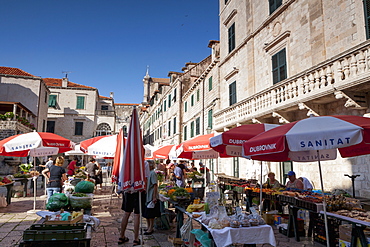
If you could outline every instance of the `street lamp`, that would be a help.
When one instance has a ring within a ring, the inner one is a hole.
[[[211,134],[212,133],[212,129],[209,125],[206,130],[207,134]]]

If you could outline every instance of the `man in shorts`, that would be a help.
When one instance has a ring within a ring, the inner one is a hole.
[[[121,209],[125,211],[122,218],[120,238],[119,239],[118,244],[122,244],[129,241],[129,239],[125,236],[125,232],[128,222],[130,216],[133,211],[134,213],[134,238],[133,245],[136,246],[141,244],[139,238],[140,217],[139,198],[139,192],[129,193],[130,192],[125,192],[123,196],[123,200]],[[145,192],[141,192],[141,205],[142,209],[144,209],[146,196]]]

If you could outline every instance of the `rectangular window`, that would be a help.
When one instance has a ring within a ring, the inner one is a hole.
[[[106,110],[104,111],[108,110],[108,105],[101,105],[101,110]]]
[[[237,178],[239,177],[239,157],[233,157],[233,176]]]
[[[194,95],[195,94],[191,95],[191,106],[194,106]]]
[[[363,1],[364,5],[365,21],[366,34],[366,38],[369,39],[370,39],[370,0],[365,0]]]
[[[57,105],[57,95],[49,95],[49,99],[48,106],[51,107],[56,107]]]
[[[47,125],[46,132],[53,133],[55,133],[55,121],[47,121]]]
[[[163,109],[164,107],[164,112],[166,112],[167,106],[167,102],[168,101],[164,100]]]
[[[190,138],[194,137],[194,121],[191,122],[190,131]]]
[[[200,117],[199,117],[197,118],[196,119],[196,126],[195,131],[196,133],[194,134],[199,135],[200,133]]]
[[[76,109],[85,109],[84,103],[85,101],[85,97],[83,96],[77,96],[77,100]]]
[[[200,90],[198,88],[197,93],[197,103],[200,99]]]
[[[282,5],[282,0],[269,0],[269,7],[270,15],[277,9]]]
[[[213,109],[212,109],[208,111],[208,128],[212,129],[213,127]]]
[[[184,104],[184,111],[187,112],[187,100]]]
[[[235,23],[234,23],[229,27],[228,32],[228,43],[229,53],[235,49]]]
[[[171,121],[169,121],[168,124],[168,136],[171,136]]]
[[[284,48],[272,57],[272,68],[273,84],[277,83],[287,78],[287,74],[286,55],[286,49]]]
[[[230,106],[236,103],[237,102],[236,87],[236,81],[235,81],[229,85],[229,104]]]
[[[172,107],[171,106],[171,94],[169,94],[168,97],[168,108]]]
[[[173,134],[176,134],[176,130],[177,132],[176,127],[177,127],[176,124],[177,124],[176,121],[176,117],[174,117],[173,122]]]
[[[172,97],[173,102],[176,102],[177,94],[177,89],[175,88],[173,92],[173,99]]]
[[[213,87],[212,82],[212,75],[208,80],[208,90],[211,91]]]
[[[83,122],[75,122],[75,135],[83,135]]]
[[[184,126],[184,141],[188,140],[187,139],[187,126]]]

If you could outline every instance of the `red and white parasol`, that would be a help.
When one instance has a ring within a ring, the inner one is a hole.
[[[330,116],[312,117],[280,126],[265,132],[251,139],[243,144],[243,155],[249,156],[253,159],[269,161],[284,161],[291,160],[301,162],[305,162],[318,161],[321,185],[324,201],[324,210],[327,244],[329,247],[329,238],[326,211],[326,204],[322,176],[321,165],[320,160],[331,160],[336,159],[337,149],[338,149],[342,157],[349,157],[370,154],[370,119],[365,117],[340,115],[338,116]]]
[[[176,149],[176,145],[167,145],[160,147],[154,151],[153,152],[153,159],[175,159],[176,157],[175,151]]]
[[[129,130],[123,155],[122,163],[116,165],[122,166],[119,174],[118,181],[118,190],[127,191],[131,192],[138,191],[145,189],[145,185],[144,178],[145,180],[144,167],[144,150],[142,138],[140,125],[138,117],[137,109],[134,107],[132,114],[131,119]]]
[[[126,140],[124,137],[123,129],[121,128],[117,137],[117,140],[115,154],[113,163],[112,178],[112,182],[116,183],[118,182],[119,174],[120,174],[122,169],[123,159],[124,155],[123,154],[125,146],[125,142]]]
[[[221,156],[227,157],[227,155],[220,154],[216,151],[211,148],[210,143],[210,138],[214,136],[213,132],[212,134],[201,135],[193,138],[181,143],[177,148],[176,150],[176,154],[177,158],[192,159],[212,159],[217,158]]]
[[[57,135],[53,133],[43,132],[31,132],[23,134],[15,135],[4,139],[0,141],[0,156],[7,156],[24,157],[29,155],[36,156],[52,155],[65,152],[74,149],[74,143],[71,141],[61,136]],[[29,152],[33,149],[32,153]]]
[[[89,155],[92,155],[100,157],[114,157],[117,143],[117,135],[106,135],[104,136],[100,136],[92,138],[85,140],[80,143],[80,147],[83,152]]]
[[[242,144],[246,141],[259,134],[266,131],[279,126],[275,124],[250,124],[244,125],[239,126],[215,136],[210,138],[210,146],[219,153],[231,156],[240,157],[242,156]]]

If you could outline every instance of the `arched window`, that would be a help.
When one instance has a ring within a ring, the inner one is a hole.
[[[110,124],[104,123],[102,123],[98,125],[96,131],[96,136],[111,135],[112,133],[111,129],[109,125]]]

